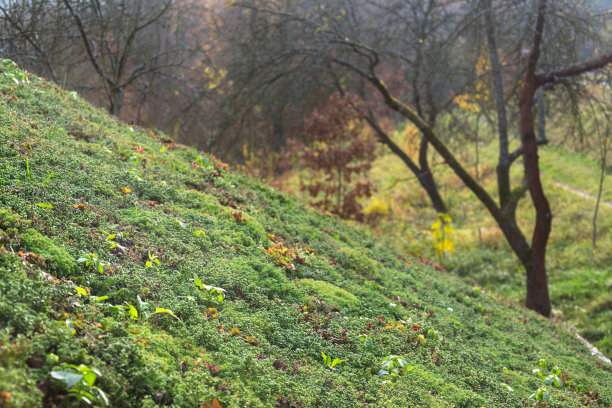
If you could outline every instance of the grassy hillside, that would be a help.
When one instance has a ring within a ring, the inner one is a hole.
[[[122,124],[82,101],[79,96],[22,73],[9,61],[2,62],[0,82],[0,406],[78,406],[79,397],[102,407],[106,396],[113,407],[196,406],[249,407],[517,407],[538,405],[529,395],[550,396],[549,407],[608,406],[612,403],[612,375],[609,367],[598,363],[572,335],[548,320],[432,267],[424,260],[399,258],[389,243],[308,208],[295,199],[231,171],[213,157],[176,144],[164,136]],[[538,367],[549,382],[563,379],[563,386],[546,385],[534,370]]]
[[[554,317],[573,327],[606,354],[612,357],[612,233],[612,209],[609,204],[602,204],[599,211],[597,248],[594,252],[591,244],[592,220],[595,202],[592,198],[579,195],[576,190],[592,196],[597,195],[598,171],[596,163],[582,154],[568,152],[552,146],[544,146],[540,152],[543,181],[553,212],[553,224],[547,255],[547,262]],[[494,221],[485,209],[445,165],[435,166],[435,177],[442,186],[442,195],[449,204],[455,231],[454,240],[455,252],[442,257],[441,262],[450,271],[465,277],[476,285],[489,288],[516,302],[523,302],[525,295],[525,277],[524,272]],[[432,244],[430,227],[437,217],[422,190],[400,160],[389,152],[377,160],[371,173],[378,190],[370,205],[370,210],[382,213],[373,229],[383,236],[392,237],[393,244],[401,251],[438,259]],[[480,146],[479,178],[494,197],[496,145]],[[530,237],[534,213],[527,196],[520,202],[518,216],[525,234]],[[474,163],[473,145],[455,148],[463,163]],[[604,187],[603,201],[610,203],[612,179],[607,177]],[[515,186],[520,182],[521,168],[519,163],[513,175]]]

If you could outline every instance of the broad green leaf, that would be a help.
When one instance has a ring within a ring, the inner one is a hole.
[[[79,287],[78,286],[75,288],[78,294],[84,296],[88,296],[89,294],[85,288]]]
[[[129,314],[131,319],[134,320],[138,320],[138,312],[136,308],[132,305],[131,304],[127,304]]]
[[[89,387],[93,386],[96,380],[97,376],[94,372],[89,372],[83,375],[83,379]]]
[[[54,207],[50,204],[42,203],[37,203],[38,206],[42,208],[46,208],[51,209]]]
[[[407,361],[402,358],[403,357],[398,357],[397,360],[401,367],[406,370],[408,366],[408,365]]]
[[[141,296],[137,295],[137,299],[139,304],[139,308],[142,310],[144,310],[148,309],[148,303],[143,301],[140,297]]]
[[[167,309],[161,308],[156,308],[155,312],[150,315],[153,315],[163,313],[169,314],[170,315],[175,318],[175,319],[180,320],[173,312]]]
[[[203,290],[204,290],[204,286],[199,278],[194,273],[194,282],[196,285],[198,287]]]
[[[96,387],[96,389],[103,401],[105,405],[105,406],[109,406],[109,401],[107,396],[100,388]]]
[[[334,362],[331,362],[331,366],[332,368],[339,363],[347,361],[348,360],[342,360],[338,358],[337,358],[332,361]]]
[[[60,380],[64,381],[67,386],[67,387],[71,388],[72,387],[83,378],[83,374],[78,374],[66,371],[52,371],[51,374],[52,377]]]
[[[75,329],[72,321],[70,320],[66,320],[65,322],[65,326],[69,331],[72,334],[76,334],[76,329]]]

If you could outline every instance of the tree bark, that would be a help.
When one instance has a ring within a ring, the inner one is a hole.
[[[440,194],[429,165],[429,161],[427,156],[429,143],[425,137],[422,137],[420,142],[419,157],[419,161],[420,171],[417,175],[419,182],[427,193],[435,210],[439,213],[448,213],[448,208],[445,203]]]
[[[501,207],[504,208],[509,201],[511,196],[510,177],[510,167],[512,163],[509,158],[509,149],[506,102],[503,85],[502,74],[502,68],[497,49],[493,17],[492,0],[484,0],[487,42],[489,47],[489,54],[491,65],[491,70],[496,100],[497,119],[499,146],[499,153],[498,164],[496,170],[497,174],[499,199]]]
[[[123,102],[124,92],[123,88],[119,87],[119,88],[112,88],[109,96],[109,112],[115,117],[119,118]]]
[[[535,72],[539,55],[544,23],[546,0],[540,0],[539,5],[532,51],[529,57],[528,64],[519,104],[519,118],[523,155],[524,172],[529,192],[536,211],[536,220],[531,243],[531,259],[521,259],[526,270],[527,280],[527,291],[526,306],[545,316],[550,316],[551,307],[548,286],[545,262],[546,249],[552,225],[552,216],[550,205],[544,192],[540,176],[538,149],[538,144],[536,139],[534,121],[534,95],[538,87]]]

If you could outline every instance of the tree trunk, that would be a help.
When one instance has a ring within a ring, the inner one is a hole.
[[[284,140],[283,136],[283,132],[282,113],[274,116],[273,125],[274,150],[277,154],[280,152],[283,145]]]
[[[109,108],[109,112],[115,117],[119,118],[122,106],[124,96],[124,92],[123,88],[119,87],[120,88],[115,88],[110,90],[109,101],[110,103]]]
[[[593,229],[592,230],[592,248],[594,252],[596,250],[597,240],[597,220],[599,208],[600,205],[604,182],[606,174],[606,159],[607,151],[605,148],[602,157],[601,166],[601,170],[596,201],[592,222]]]
[[[537,253],[532,251],[532,260],[522,263],[526,271],[527,283],[527,291],[526,304],[527,308],[533,310],[546,317],[549,317],[551,313],[551,304],[549,294],[547,278],[547,273],[545,263],[545,252],[541,251]]]
[[[544,192],[540,176],[538,149],[538,144],[536,139],[534,121],[534,95],[537,89],[535,70],[539,55],[544,22],[544,12],[547,0],[540,0],[533,47],[528,64],[519,104],[519,115],[520,129],[523,152],[523,160],[525,177],[529,191],[536,213],[536,218],[531,245],[531,259],[527,262],[523,261],[527,276],[527,291],[526,306],[545,316],[550,316],[551,308],[545,264],[545,255],[552,224],[552,215],[549,203]]]
[[[429,143],[423,136],[420,141],[419,158],[420,171],[417,175],[418,180],[427,193],[435,210],[439,213],[447,213],[448,209],[440,194],[432,174],[427,156]]]

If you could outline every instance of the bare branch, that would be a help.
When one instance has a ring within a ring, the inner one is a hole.
[[[575,76],[602,68],[611,63],[612,63],[612,53],[608,53],[597,57],[592,58],[581,63],[574,64],[567,67],[536,75],[536,86],[540,87],[541,85],[552,84],[563,78]]]

